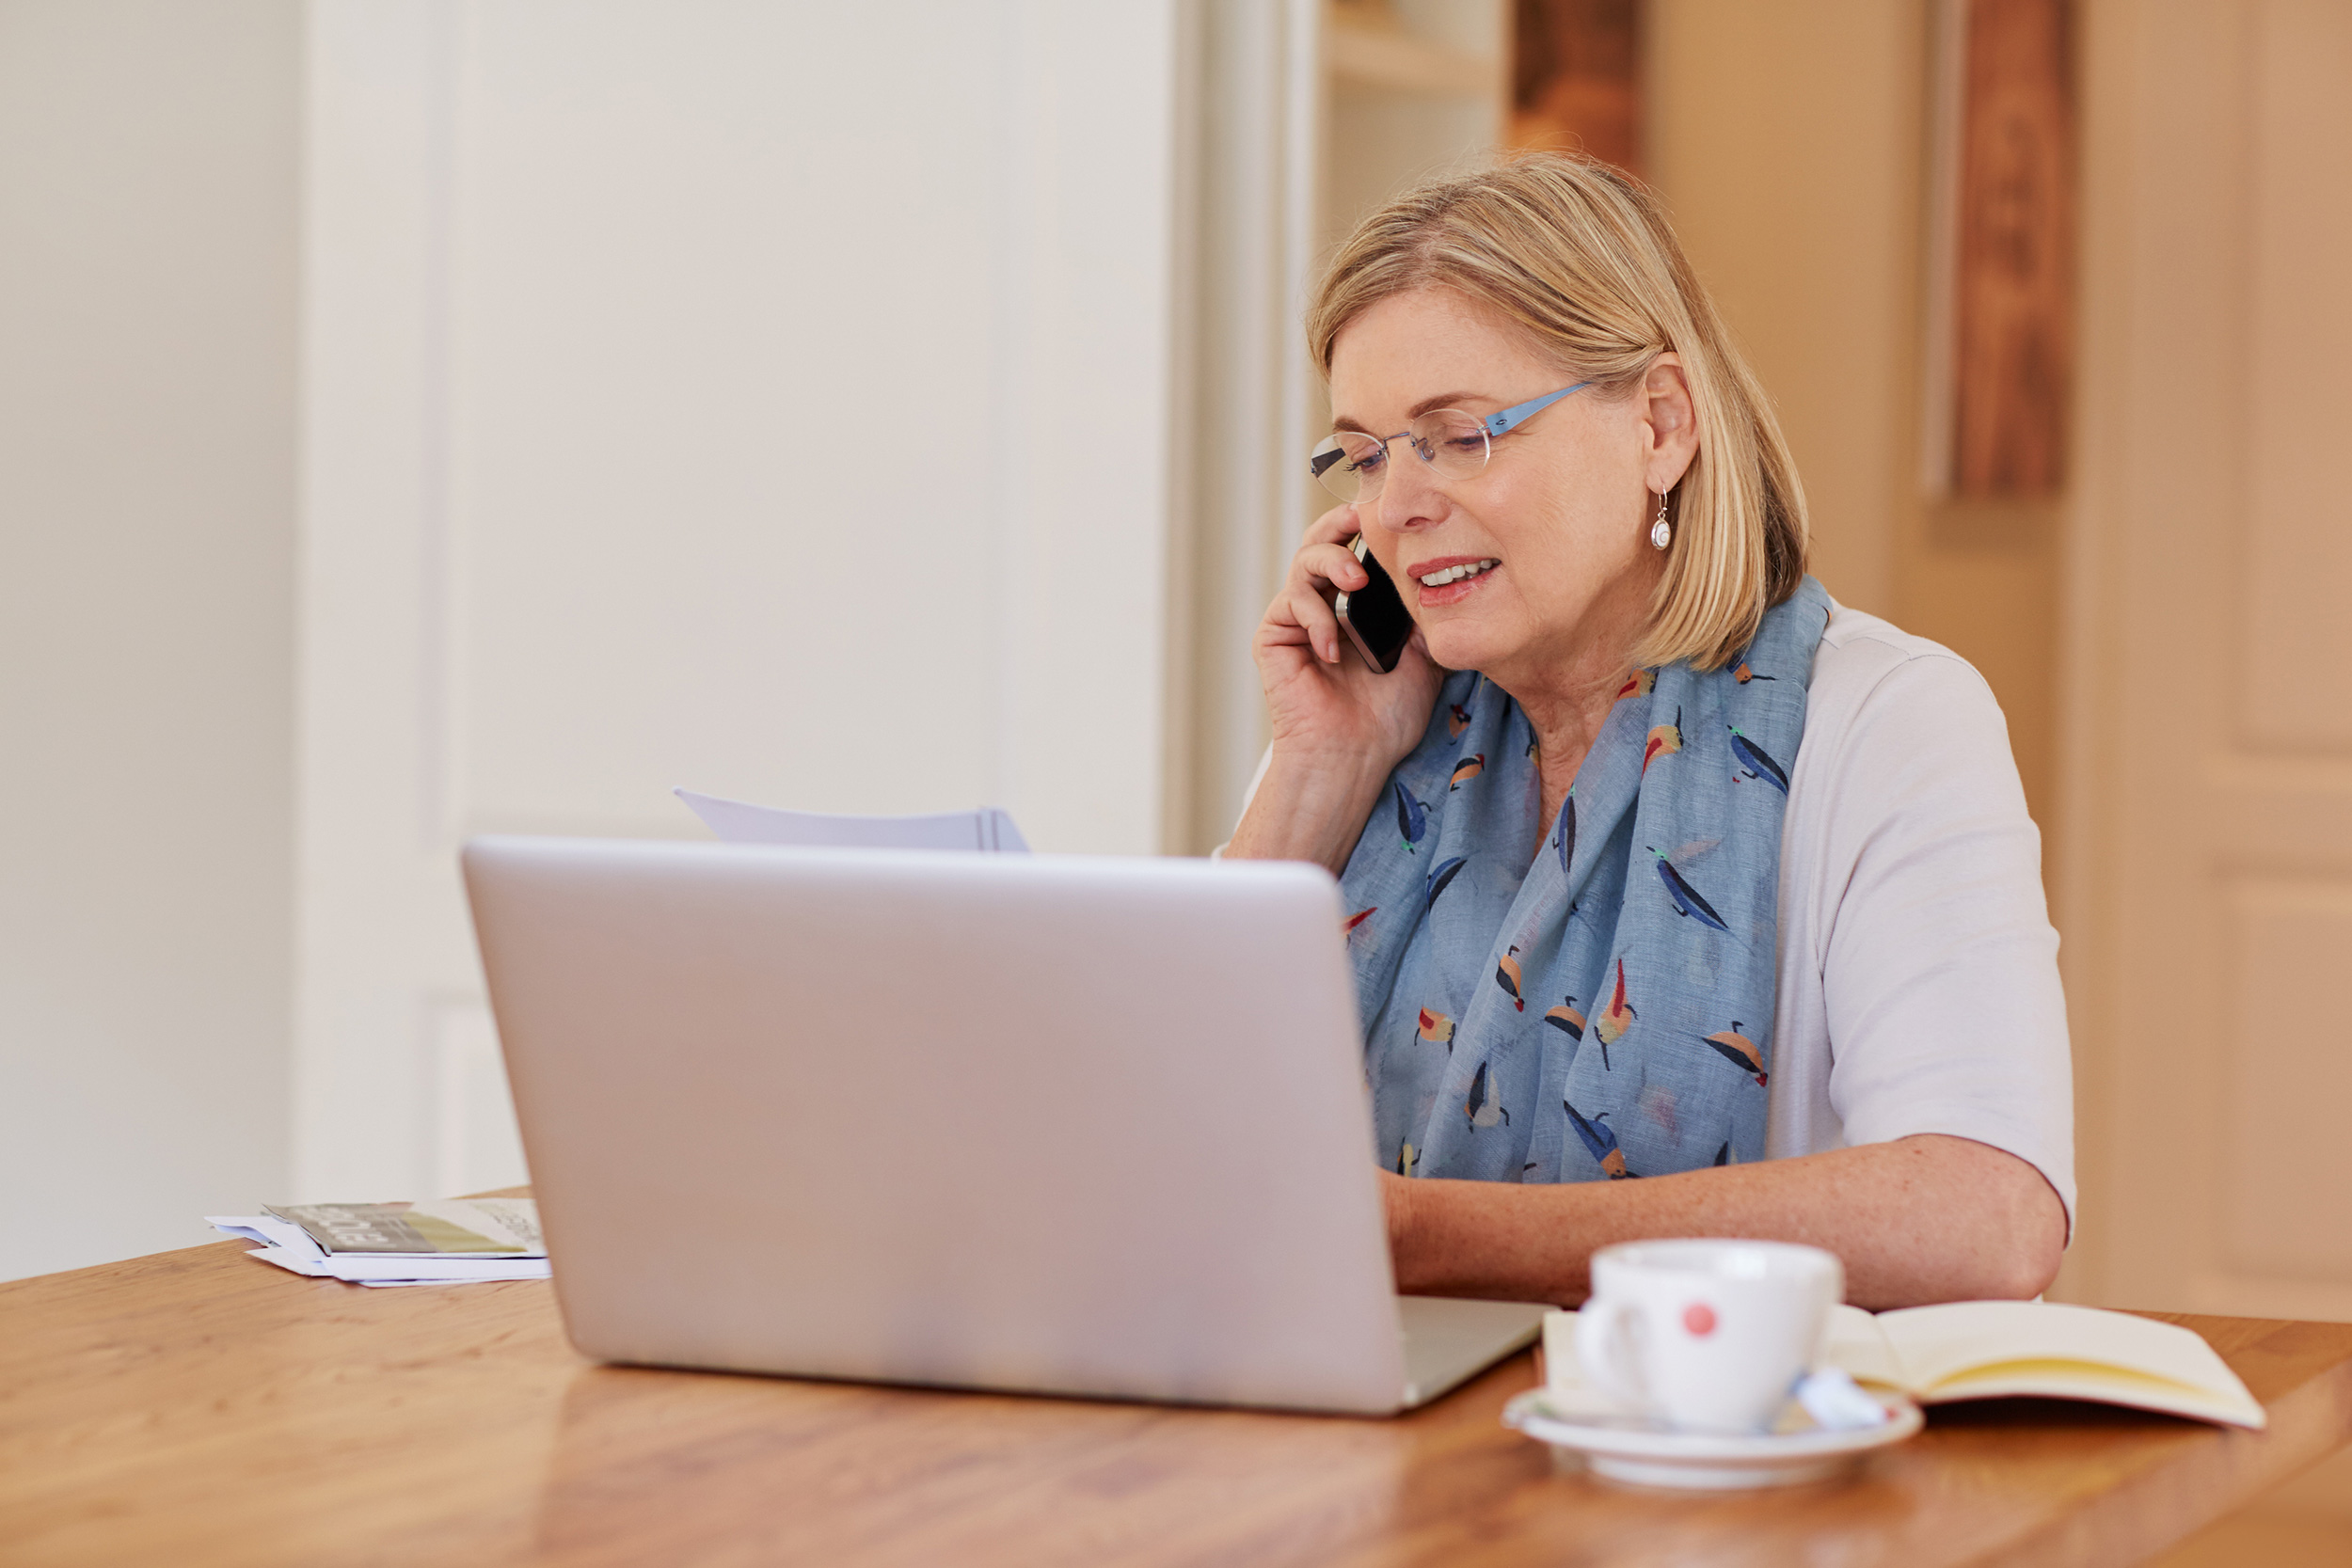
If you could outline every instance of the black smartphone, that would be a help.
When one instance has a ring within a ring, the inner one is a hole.
[[[1348,639],[1367,663],[1382,673],[1393,672],[1413,631],[1413,622],[1392,579],[1370,551],[1367,541],[1359,534],[1349,546],[1370,579],[1362,589],[1336,594],[1331,601],[1335,615]]]

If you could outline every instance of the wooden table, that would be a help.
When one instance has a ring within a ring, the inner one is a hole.
[[[1921,1437],[1875,1457],[1856,1480],[1766,1496],[1693,1497],[1620,1492],[1554,1465],[1548,1450],[1498,1424],[1502,1402],[1536,1379],[1524,1354],[1424,1411],[1394,1420],[1292,1417],[921,1391],[597,1367],[569,1350],[545,1282],[374,1291],[299,1277],[244,1258],[245,1243],[226,1243],[0,1286],[0,1563],[1537,1563],[2075,1564],[2132,1561],[2175,1540],[2352,1437],[2352,1325],[2181,1318],[2214,1342],[2272,1414],[2262,1435],[2083,1405],[2010,1402],[1939,1410]]]

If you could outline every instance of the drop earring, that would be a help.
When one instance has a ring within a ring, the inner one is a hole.
[[[1672,537],[1672,530],[1666,515],[1666,493],[1658,491],[1659,512],[1649,533],[1650,542],[1657,550],[1663,551],[1668,547]]]

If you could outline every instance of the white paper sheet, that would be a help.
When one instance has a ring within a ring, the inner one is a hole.
[[[726,842],[815,847],[906,848],[1027,852],[1028,847],[1008,814],[997,808],[925,816],[870,816],[786,811],[714,797],[679,787],[674,791],[719,838]]]
[[[298,1225],[271,1216],[205,1216],[206,1223],[230,1235],[261,1243],[264,1247],[278,1247],[316,1257],[322,1256],[316,1245]]]
[[[207,1216],[207,1223],[230,1235],[265,1243],[246,1256],[296,1274],[369,1285],[486,1282],[549,1278],[549,1266],[544,1259],[392,1254],[326,1255],[299,1226],[272,1216]]]

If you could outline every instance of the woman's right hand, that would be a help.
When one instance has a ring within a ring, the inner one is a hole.
[[[1253,651],[1269,707],[1275,762],[1295,761],[1327,769],[1368,768],[1383,778],[1422,739],[1443,676],[1416,627],[1395,670],[1385,674],[1369,666],[1350,644],[1323,592],[1327,583],[1350,594],[1366,586],[1370,577],[1347,546],[1360,531],[1355,506],[1342,504],[1311,524],[1253,639]]]
[[[1443,677],[1416,627],[1394,671],[1375,671],[1349,643],[1322,591],[1327,582],[1346,593],[1365,587],[1370,577],[1346,546],[1360,530],[1354,507],[1343,505],[1321,516],[1310,529],[1251,644],[1270,710],[1273,738],[1270,764],[1225,853],[1233,858],[1305,859],[1342,872],[1385,778],[1422,737]]]

